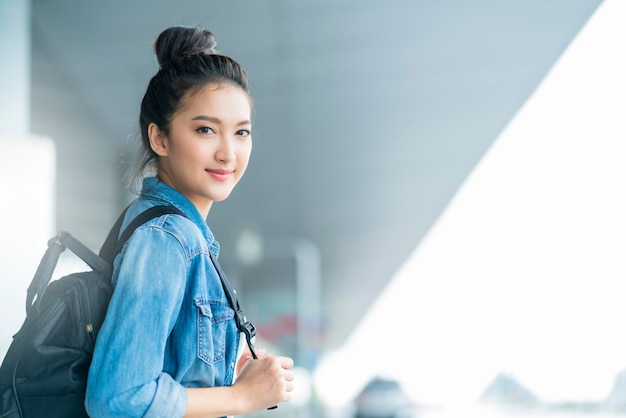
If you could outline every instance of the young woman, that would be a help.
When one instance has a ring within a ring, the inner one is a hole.
[[[115,289],[103,326],[99,333],[90,370],[85,405],[91,417],[216,417],[245,414],[265,409],[289,400],[293,386],[292,359],[263,353],[251,360],[250,351],[240,349],[241,336],[211,256],[218,257],[219,246],[206,222],[212,203],[227,198],[246,170],[252,147],[251,104],[247,77],[240,65],[230,58],[215,53],[215,37],[201,28],[172,27],[162,32],[154,43],[160,69],[150,82],[141,105],[140,126],[144,155],[139,168],[143,174],[153,167],[153,172],[144,176],[140,196],[129,206],[122,228],[147,208],[159,205],[173,205],[186,215],[164,215],[139,227],[115,260],[113,278]]]

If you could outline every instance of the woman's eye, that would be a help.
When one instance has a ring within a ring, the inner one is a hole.
[[[212,128],[205,126],[197,129],[196,131],[199,132],[203,134],[208,134],[215,133],[215,132]]]
[[[237,133],[236,134],[240,136],[247,137],[251,135],[251,132],[249,130],[244,129],[237,131]]]

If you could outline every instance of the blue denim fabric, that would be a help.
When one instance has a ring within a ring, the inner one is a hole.
[[[218,255],[219,246],[206,222],[191,202],[177,191],[154,178],[146,178],[139,198],[130,205],[122,228],[145,209],[156,205],[171,204],[182,210],[191,220],[178,215],[165,215],[151,221],[138,228],[115,260],[113,278],[115,289],[105,321],[98,337],[90,370],[85,404],[91,417],[182,417],[187,407],[187,396],[185,388],[225,386],[232,384],[240,335],[237,330],[233,311],[229,306],[218,275],[210,259],[209,250]]]

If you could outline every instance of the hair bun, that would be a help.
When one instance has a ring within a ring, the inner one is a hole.
[[[202,54],[207,55],[214,54],[217,43],[215,36],[209,31],[198,27],[181,27],[177,26],[166,29],[158,36],[154,47],[159,64],[161,68],[175,64],[189,57]]]

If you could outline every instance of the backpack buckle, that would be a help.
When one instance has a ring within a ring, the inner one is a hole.
[[[252,323],[248,321],[244,314],[243,310],[240,309],[236,311],[236,320],[239,331],[245,333],[246,337],[251,339],[256,336],[256,328]]]

